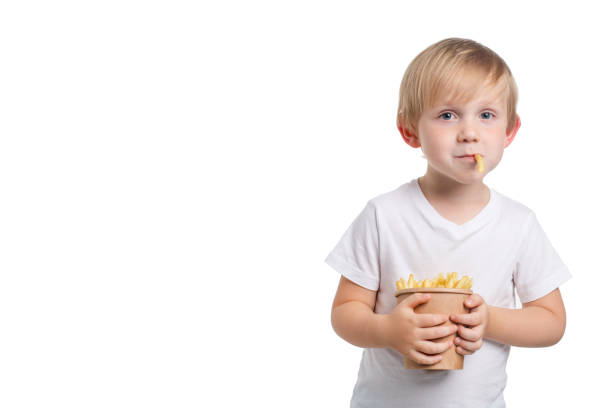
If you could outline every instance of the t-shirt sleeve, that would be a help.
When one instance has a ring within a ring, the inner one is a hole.
[[[513,275],[514,283],[521,302],[525,303],[536,300],[546,295],[571,278],[570,272],[557,253],[540,225],[534,213],[530,212],[523,232],[523,241],[519,250],[515,269]]]
[[[379,236],[376,209],[371,200],[353,222],[332,251],[325,260],[325,262],[348,279],[361,286],[371,290],[378,290],[380,278],[379,257]]]

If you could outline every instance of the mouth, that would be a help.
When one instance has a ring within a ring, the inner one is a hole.
[[[484,163],[483,156],[478,153],[474,153],[476,154],[466,155],[457,156],[455,157],[465,163],[472,165],[476,162],[478,172],[483,173],[485,169],[484,167]]]
[[[470,155],[455,156],[458,158],[471,158],[473,159],[475,155],[476,154],[468,154]]]

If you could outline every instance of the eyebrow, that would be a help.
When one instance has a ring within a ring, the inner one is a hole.
[[[480,104],[478,104],[482,107],[478,109],[489,109],[497,111],[502,109],[502,107],[498,107],[495,103],[488,102],[484,102]],[[457,105],[449,104],[441,104],[434,107],[435,110],[443,110],[447,109],[454,110],[461,110]]]

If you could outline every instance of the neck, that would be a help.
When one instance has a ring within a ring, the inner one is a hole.
[[[440,199],[452,205],[462,206],[477,203],[488,202],[490,195],[489,188],[481,181],[473,183],[464,184],[444,176],[434,171],[428,167],[427,173],[418,180],[421,189],[427,198]]]

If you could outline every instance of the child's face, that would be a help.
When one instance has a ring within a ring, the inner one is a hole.
[[[428,161],[430,167],[428,171],[432,170],[463,184],[469,184],[482,181],[483,177],[499,163],[502,157],[504,148],[510,144],[518,127],[506,134],[508,120],[505,94],[490,88],[484,88],[476,94],[473,99],[462,103],[443,100],[436,101],[433,107],[424,110],[419,120],[416,139]],[[477,166],[473,156],[477,153],[483,157],[485,170],[481,174],[477,170]]]

